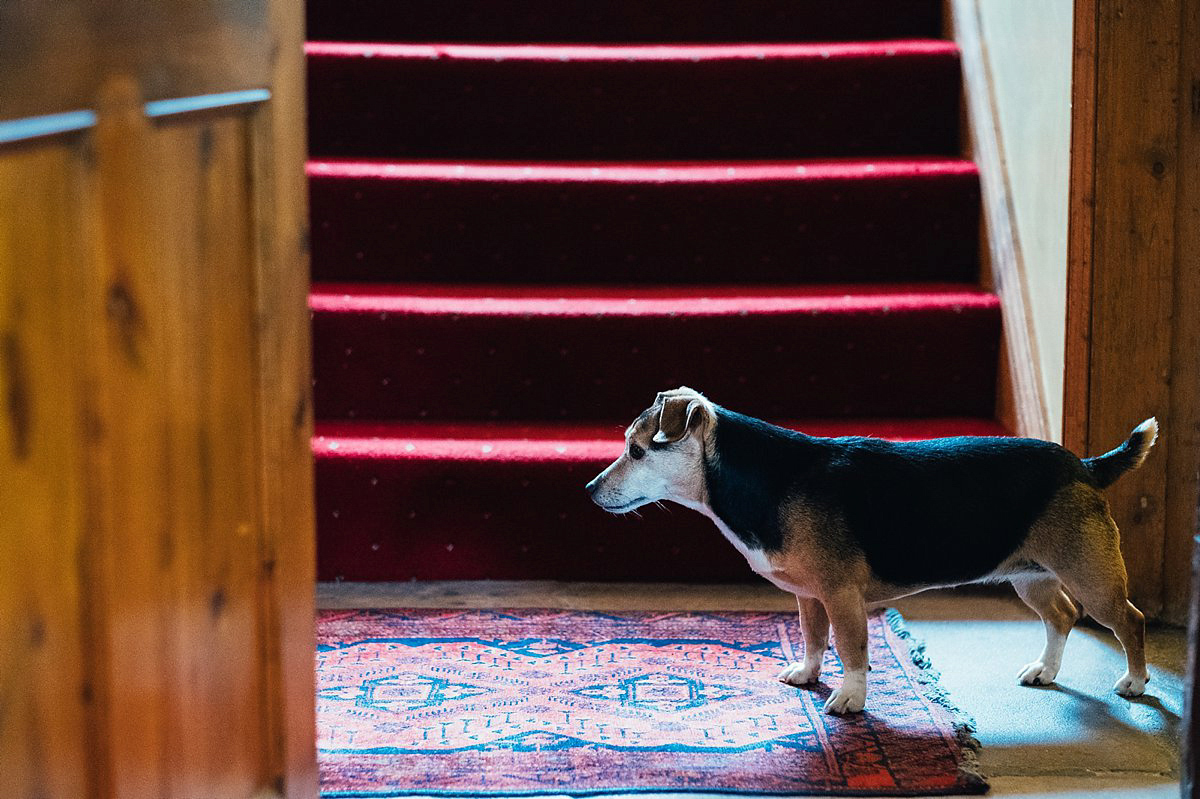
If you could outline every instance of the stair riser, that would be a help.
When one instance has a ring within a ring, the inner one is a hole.
[[[795,313],[722,316],[604,316],[600,317],[494,316],[316,312],[314,322],[316,408],[319,418],[538,420],[627,420],[644,408],[656,390],[686,384],[739,411],[770,418],[838,416],[987,416],[992,413],[999,326],[998,308],[993,306],[884,313]]]
[[[793,0],[656,0],[652,3],[624,4],[600,0],[445,0],[357,0],[349,5],[343,0],[313,0],[306,4],[310,40],[370,41],[505,42],[637,42],[824,41],[936,37],[940,35],[940,0],[905,0],[903,13],[896,13],[895,0],[832,0],[798,3]]]
[[[318,520],[318,580],[496,579],[738,581],[754,577],[743,560],[707,519],[677,506],[669,514],[651,507],[642,518],[610,516],[590,502],[582,486],[608,463],[499,463],[456,461],[374,461],[318,457],[316,469]]]
[[[889,57],[777,59],[622,61],[557,61],[309,56],[310,150],[314,155],[417,158],[623,160],[763,158],[905,154],[953,154],[958,148],[959,63],[956,55],[897,55]]]
[[[415,282],[550,283],[745,283],[975,281],[978,269],[978,177],[972,170],[957,173],[905,178],[651,183],[484,180],[370,179],[314,176],[311,180],[314,279]]]

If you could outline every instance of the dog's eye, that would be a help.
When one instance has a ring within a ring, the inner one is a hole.
[[[636,444],[630,444],[629,453],[633,459],[641,459],[645,454],[645,450],[640,446]]]

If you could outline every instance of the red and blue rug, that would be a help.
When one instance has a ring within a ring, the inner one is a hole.
[[[318,623],[318,741],[323,797],[472,796],[702,791],[747,794],[802,794],[822,796],[981,793],[988,788],[976,769],[970,722],[951,706],[919,644],[911,640],[895,610],[870,617],[871,676],[867,713],[842,719],[822,713],[822,702],[841,681],[838,660],[829,652],[821,685],[810,691],[777,683],[775,673],[803,650],[795,614],[744,612],[700,613],[610,613],[545,610],[324,611]]]

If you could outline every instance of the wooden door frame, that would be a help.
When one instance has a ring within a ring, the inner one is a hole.
[[[1200,460],[1200,0],[1075,0],[1063,443],[1076,453],[1097,454],[1116,446],[1140,420],[1155,414],[1163,428],[1158,444],[1144,466],[1108,490],[1112,512],[1120,527],[1133,598],[1147,613],[1180,623],[1187,617],[1192,540],[1196,531]]]

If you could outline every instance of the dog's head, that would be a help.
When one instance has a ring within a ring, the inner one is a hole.
[[[716,424],[716,412],[711,402],[694,389],[682,387],[658,394],[653,405],[639,415],[625,431],[625,448],[621,456],[586,485],[587,490],[596,504],[612,513],[626,513],[646,504],[662,500],[702,503],[706,498],[704,462],[706,443]]]

